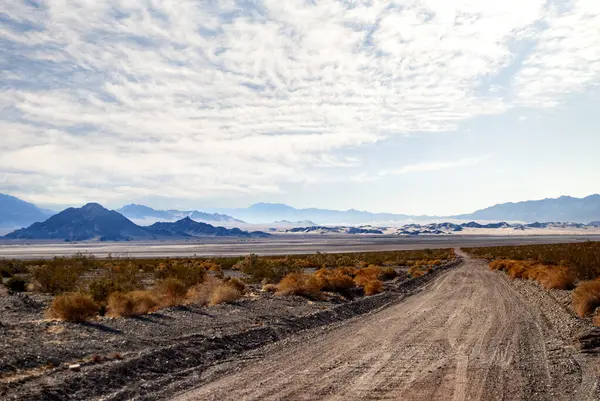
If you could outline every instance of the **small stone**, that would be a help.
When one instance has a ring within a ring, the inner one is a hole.
[[[75,371],[79,371],[81,369],[81,365],[79,364],[73,364],[68,366],[69,370]]]

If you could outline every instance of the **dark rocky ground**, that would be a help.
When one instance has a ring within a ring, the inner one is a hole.
[[[132,318],[112,318],[104,317],[82,324],[55,321],[45,318],[45,312],[51,300],[51,296],[29,293],[9,295],[5,292],[0,295],[0,399],[88,399],[98,397],[105,399],[155,398],[157,389],[177,381],[177,375],[191,369],[200,369],[278,340],[300,331],[344,320],[389,304],[426,282],[438,272],[434,272],[416,280],[409,280],[404,276],[386,284],[386,292],[370,297],[330,294],[324,300],[311,300],[295,296],[282,297],[260,291],[258,286],[252,287],[242,299],[232,304],[223,304],[211,307],[192,305],[164,309],[148,315]],[[69,365],[81,365],[76,369],[70,369]]]

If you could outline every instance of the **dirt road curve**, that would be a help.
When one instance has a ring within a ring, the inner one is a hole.
[[[482,261],[472,260],[465,255],[465,261],[461,266],[439,277],[424,291],[388,308],[314,337],[309,341],[283,346],[255,361],[221,375],[178,397],[178,401],[204,400],[448,400],[598,400],[596,376],[588,373],[573,349],[560,337],[539,308],[521,296],[501,274],[490,272]]]

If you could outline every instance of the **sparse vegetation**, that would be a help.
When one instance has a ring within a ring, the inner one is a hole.
[[[107,313],[112,316],[135,316],[151,312],[165,307],[191,303],[209,306],[238,299],[247,292],[247,283],[263,284],[263,290],[283,295],[294,294],[316,299],[321,298],[323,292],[333,292],[352,297],[362,289],[367,296],[382,291],[383,281],[395,278],[399,267],[434,265],[454,258],[453,250],[434,250],[325,254],[278,256],[260,256],[252,254],[245,257],[133,259],[110,256],[106,259],[98,259],[79,254],[71,258],[55,258],[51,260],[27,261],[0,260],[0,273],[6,286],[12,291],[33,291],[55,295],[58,310],[77,302],[86,303],[82,297],[91,301],[95,307],[87,309],[103,315]],[[227,277],[225,272],[232,269],[238,270],[243,277]],[[55,312],[56,317],[70,314]]]
[[[589,280],[600,276],[600,242],[594,242],[589,241],[585,242],[565,244],[510,246],[493,247],[471,248],[463,249],[476,257],[492,260],[503,259],[525,261],[532,261],[549,266],[562,266],[567,267],[576,280]]]
[[[543,288],[568,290],[575,288],[571,293],[573,309],[579,316],[585,316],[593,313],[600,304],[600,242],[587,242],[580,243],[541,245],[490,247],[464,249],[476,257],[488,259],[490,263],[490,269],[504,271],[512,279],[520,278],[537,281]],[[594,324],[600,325],[600,316],[593,319]]]

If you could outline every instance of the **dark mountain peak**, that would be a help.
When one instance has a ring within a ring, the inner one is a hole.
[[[36,223],[27,228],[15,231],[5,237],[12,239],[55,239],[71,241],[81,241],[94,239],[107,240],[149,239],[153,236],[117,212],[109,210],[97,203],[89,203],[79,208],[69,208],[53,216],[41,223]]]
[[[105,208],[101,205],[99,203],[95,203],[91,202],[93,203],[88,203],[81,207],[80,210],[84,212],[90,212],[88,211],[97,212],[109,212],[109,210]]]

